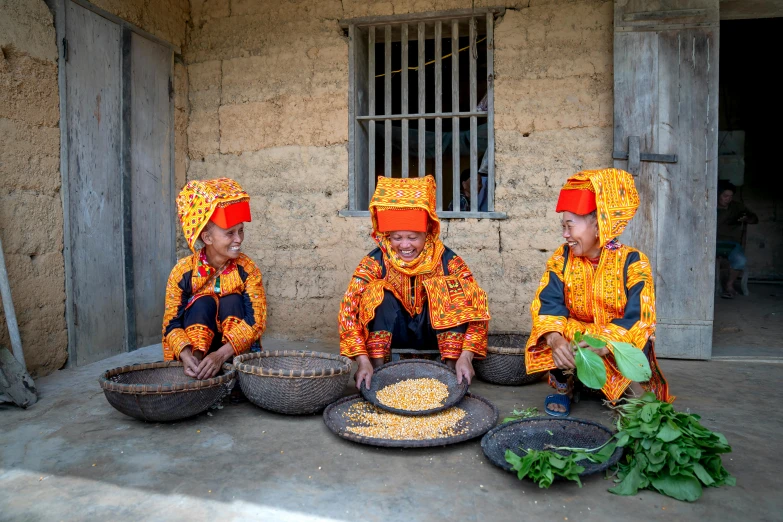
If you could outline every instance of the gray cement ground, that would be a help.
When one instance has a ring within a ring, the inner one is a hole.
[[[569,521],[659,520],[783,520],[783,501],[777,487],[781,467],[780,444],[783,364],[720,362],[661,361],[680,408],[700,413],[706,426],[725,434],[735,451],[724,458],[727,469],[737,477],[737,486],[706,490],[699,502],[687,504],[647,491],[633,497],[617,497],[605,491],[611,484],[601,476],[588,477],[582,490],[572,483],[559,483],[545,491],[491,465],[483,456],[478,440],[444,448],[408,450],[379,449],[344,441],[327,430],[320,416],[290,417],[263,411],[248,403],[234,405],[173,424],[147,424],[124,416],[108,405],[96,380],[103,370],[128,363],[159,360],[159,347],[152,347],[83,367],[61,371],[37,382],[42,400],[27,411],[0,405],[0,520],[189,520],[362,521],[403,520],[407,522],[443,520],[476,521],[560,520]],[[503,415],[516,407],[541,406],[549,388],[543,383],[521,387],[500,387],[477,382],[470,389],[494,402]],[[611,420],[598,401],[583,401],[573,407],[572,415],[609,424]],[[265,349],[285,347],[335,351],[335,346],[265,341]]]

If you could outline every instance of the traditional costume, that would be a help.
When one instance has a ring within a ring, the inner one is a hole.
[[[637,210],[639,199],[631,174],[617,169],[581,171],[568,179],[561,192],[556,211],[567,211],[582,215],[596,211],[601,252],[596,264],[586,257],[573,255],[567,243],[558,248],[548,263],[531,307],[533,324],[531,334],[526,347],[526,367],[529,374],[550,370],[550,383],[561,389],[565,387],[562,373],[556,370],[551,347],[547,345],[544,336],[550,332],[559,332],[568,342],[572,341],[576,332],[587,333],[604,339],[633,344],[647,355],[652,371],[652,378],[641,386],[655,393],[660,400],[674,400],[668,393],[668,386],[658,365],[654,351],[654,335],[656,319],[653,279],[649,260],[642,252],[618,242],[619,237]],[[608,400],[614,401],[621,397],[630,383],[618,370],[611,352],[603,358],[607,373],[606,385],[601,390]]]
[[[341,304],[338,318],[341,354],[350,357],[367,355],[371,358],[389,358],[392,348],[427,349],[439,348],[442,359],[457,359],[464,350],[474,352],[475,357],[482,358],[486,355],[489,314],[486,294],[475,281],[466,263],[442,243],[439,236],[440,224],[436,211],[436,187],[432,175],[421,178],[380,178],[369,207],[373,228],[372,237],[379,246],[362,259],[354,273]],[[414,231],[427,233],[424,247],[416,259],[406,262],[393,251],[388,234],[395,231]]]
[[[266,302],[261,273],[250,258],[242,254],[235,260],[229,260],[218,275],[219,267],[210,266],[204,247],[196,252],[196,243],[209,220],[225,230],[240,223],[251,221],[248,194],[233,180],[226,178],[219,179],[189,182],[176,198],[177,209],[184,235],[193,254],[180,260],[172,270],[167,284],[163,322],[163,351],[165,360],[176,360],[184,347],[207,353],[229,342],[237,355],[249,351],[253,345],[260,351],[259,340],[265,328],[266,320]]]

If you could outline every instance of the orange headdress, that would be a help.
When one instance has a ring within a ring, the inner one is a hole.
[[[599,228],[600,244],[604,245],[621,235],[627,225],[633,217],[639,205],[639,198],[632,176],[628,172],[618,169],[611,168],[607,169],[582,171],[568,178],[561,191],[556,210],[557,212],[568,211],[581,215],[588,214],[595,209]]]
[[[191,250],[195,252],[195,244],[207,223],[211,220],[222,228],[229,228],[241,222],[247,222],[251,221],[249,202],[249,196],[236,181],[228,178],[218,178],[204,181],[195,180],[188,182],[176,198],[177,211],[183,230],[184,235]]]
[[[373,227],[372,236],[386,254],[396,269],[408,276],[429,273],[439,263],[445,248],[439,238],[440,222],[436,212],[436,186],[434,178],[430,175],[420,178],[397,178],[379,177],[375,191],[369,206]],[[406,262],[394,253],[390,244],[388,233],[403,230],[427,232],[425,247],[415,261]]]
[[[435,237],[439,236],[440,222],[435,210],[436,206],[436,189],[435,180],[430,174],[421,178],[399,178],[379,177],[375,192],[369,205],[369,209],[373,225],[373,233],[374,237],[396,230],[408,230],[424,232],[428,232]]]

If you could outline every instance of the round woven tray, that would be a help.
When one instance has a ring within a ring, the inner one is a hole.
[[[349,380],[352,366],[351,360],[346,357],[323,352],[285,350],[285,351],[266,351],[244,354],[234,358],[241,390],[251,402],[262,408],[280,413],[297,415],[302,414],[311,414],[319,411],[342,395]]]
[[[481,442],[482,449],[489,460],[497,466],[508,471],[513,469],[505,459],[505,452],[509,449],[521,455],[520,448],[537,450],[548,449],[548,446],[582,448],[595,448],[605,443],[614,434],[611,430],[599,424],[590,421],[571,418],[556,418],[541,417],[508,422],[493,429],[484,436]],[[583,460],[578,463],[586,469],[579,476],[585,476],[604,470],[613,465],[620,459],[624,448],[618,447],[608,461],[598,464]],[[561,454],[568,455],[567,451],[557,451]]]
[[[125,366],[108,370],[100,377],[99,382],[109,403],[120,412],[138,419],[153,422],[175,421],[201,413],[220,400],[232,390],[235,382],[236,372],[231,364],[224,365],[222,374],[210,379],[198,380],[185,375],[180,361],[169,361]]]
[[[502,385],[522,385],[537,382],[545,372],[538,372],[527,375],[525,363],[525,347],[508,347],[488,346],[487,355],[483,360],[474,360],[473,364],[476,375],[479,379],[490,383]]]
[[[397,414],[414,416],[425,415],[445,410],[461,401],[467,392],[469,386],[466,380],[458,385],[456,373],[445,365],[439,362],[420,359],[409,359],[386,364],[375,370],[372,376],[370,389],[362,386],[360,392],[364,399],[380,408]],[[380,403],[376,397],[377,392],[386,387],[405,380],[419,378],[430,378],[438,380],[447,386],[449,394],[442,406],[426,410],[414,411],[397,409]]]
[[[466,417],[457,424],[457,429],[467,426],[467,432],[455,436],[423,440],[395,440],[367,437],[347,431],[351,421],[344,414],[355,403],[364,401],[359,395],[355,395],[343,398],[328,406],[323,413],[324,422],[329,429],[339,437],[355,442],[380,447],[410,448],[443,446],[453,444],[480,437],[494,426],[498,418],[498,409],[486,399],[477,395],[468,393],[456,407],[466,410]]]

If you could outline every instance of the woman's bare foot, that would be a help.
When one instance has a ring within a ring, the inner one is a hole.
[[[640,397],[646,392],[640,383],[632,381],[626,390],[625,395],[629,397],[635,398]]]

